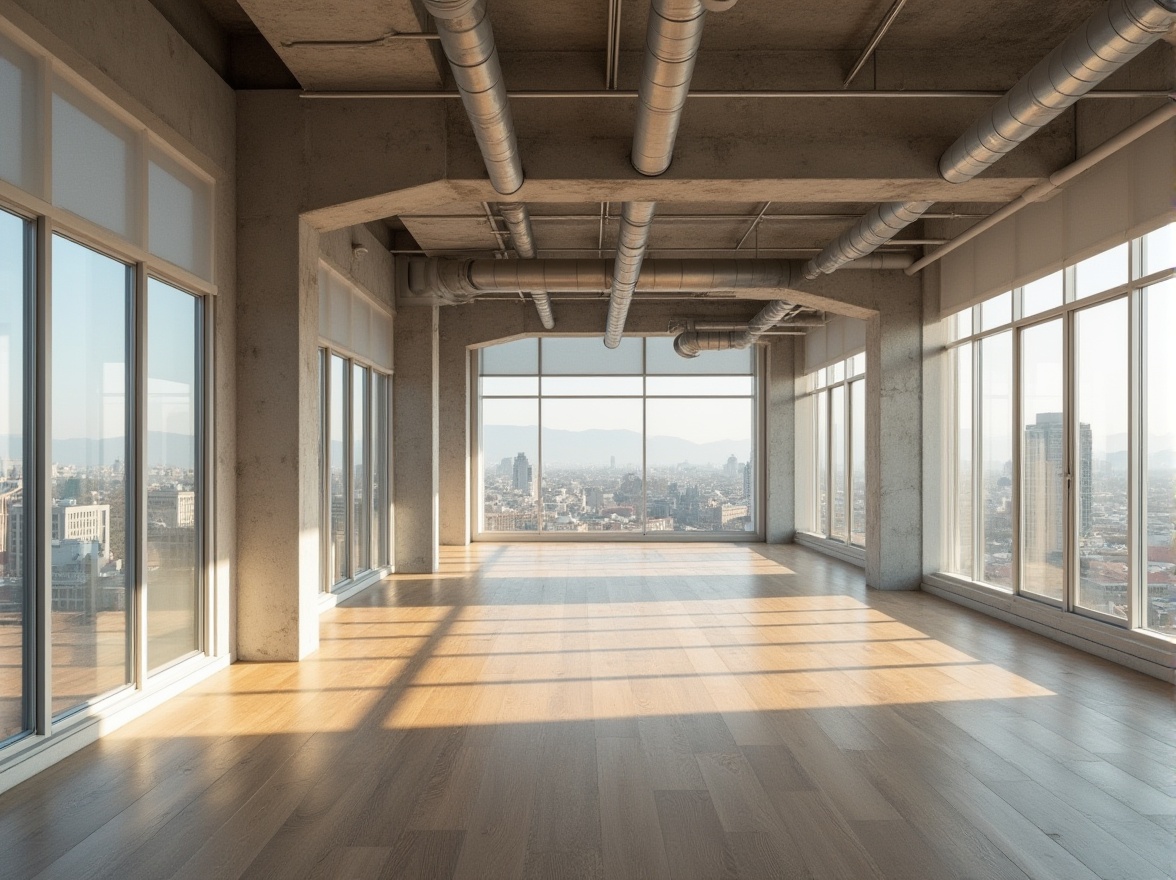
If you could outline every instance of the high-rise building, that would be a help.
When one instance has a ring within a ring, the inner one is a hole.
[[[525,453],[519,452],[515,458],[513,463],[512,486],[514,490],[527,495],[533,494],[533,486],[532,467]]]
[[[1065,473],[1064,466],[1065,433],[1062,413],[1038,413],[1034,424],[1025,426],[1023,457],[1022,527],[1027,553],[1032,558],[1062,553],[1065,543]],[[1090,532],[1093,491],[1092,462],[1092,429],[1088,423],[1080,423],[1075,470],[1078,477],[1079,533],[1086,536]]]

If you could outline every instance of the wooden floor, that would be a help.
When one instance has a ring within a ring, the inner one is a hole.
[[[1176,876],[1176,726],[1171,687],[931,597],[866,591],[859,570],[792,546],[624,545],[483,545],[447,551],[439,575],[394,577],[323,616],[321,651],[302,664],[238,664],[0,797],[0,876],[7,878],[561,878],[1030,878],[1144,880]]]

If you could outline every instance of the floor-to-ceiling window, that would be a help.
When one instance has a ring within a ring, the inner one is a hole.
[[[483,348],[478,361],[478,434],[481,495],[479,533],[525,532],[560,533],[743,535],[758,533],[757,484],[757,355],[755,350],[708,352],[689,360],[675,354],[670,337],[625,338],[617,349],[606,349],[596,337],[525,339]]]
[[[0,340],[4,401],[0,408],[0,524],[3,528],[0,583],[0,741],[27,732],[50,736],[67,717],[90,709],[112,692],[149,686],[152,677],[177,661],[202,652],[206,585],[202,535],[206,503],[202,483],[204,297],[211,293],[211,183],[170,152],[140,125],[104,104],[100,97],[59,68],[36,64],[30,51],[0,38],[0,77],[13,101],[0,108],[0,124],[13,139],[0,174],[11,185],[0,208]],[[48,97],[48,114],[26,113],[38,94]],[[34,277],[34,263],[47,270]],[[34,340],[35,360],[25,340]]]
[[[858,354],[807,374],[802,380],[803,392],[797,402],[797,525],[802,531],[843,544],[864,548],[866,527],[865,354]]]
[[[30,393],[30,371],[26,362],[25,335],[31,303],[32,280],[31,249],[33,228],[29,220],[0,209],[0,368],[3,372],[0,381],[0,569],[0,647],[0,743],[29,729],[32,721],[29,710],[29,676],[33,665],[27,635],[31,590],[26,574],[27,545],[24,524],[24,489],[28,457],[26,423]]]
[[[321,515],[322,590],[327,592],[364,583],[391,564],[391,524],[390,421],[391,317],[386,306],[377,303],[350,278],[323,262],[319,268],[320,350],[319,354]]]
[[[106,696],[148,690],[173,680],[164,671],[205,652],[209,605],[205,528],[207,506],[205,435],[208,375],[205,341],[213,293],[213,181],[133,118],[20,35],[0,38],[0,212],[0,586],[0,742],[18,751],[33,747],[107,705]]]
[[[1107,622],[1176,635],[1176,400],[1171,389],[1176,367],[1170,336],[1176,324],[1176,223],[1110,249],[948,318],[951,338],[946,362],[953,391],[949,490],[944,507],[950,523],[945,558],[949,572]]]

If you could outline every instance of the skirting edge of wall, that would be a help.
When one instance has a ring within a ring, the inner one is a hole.
[[[921,588],[931,594],[1046,637],[1058,642],[1169,683],[1176,684],[1176,645],[1159,638],[1124,630],[1030,599],[937,575],[926,575]]]

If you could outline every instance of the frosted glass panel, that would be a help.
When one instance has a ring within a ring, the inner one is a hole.
[[[205,279],[211,279],[210,217],[211,207],[211,186],[153,149],[148,168],[148,192],[149,248],[152,253],[192,272]]]
[[[483,349],[481,353],[481,372],[486,375],[533,375],[538,373],[538,340],[533,338],[496,345]]]
[[[694,358],[683,358],[674,351],[672,337],[652,337],[647,339],[647,371],[651,374],[731,374],[750,375],[753,371],[753,349],[718,351],[704,351]]]
[[[137,190],[135,169],[136,155],[135,134],[89,101],[58,83],[52,99],[52,175],[54,203],[133,241],[138,239],[136,218]]]
[[[638,338],[624,338],[616,349],[608,349],[599,336],[584,338],[568,338],[544,339],[542,343],[542,361],[544,375],[641,374],[643,369],[642,339]]]
[[[0,177],[34,194],[40,194],[40,153],[36,120],[36,85],[37,67],[33,58],[0,36]]]

